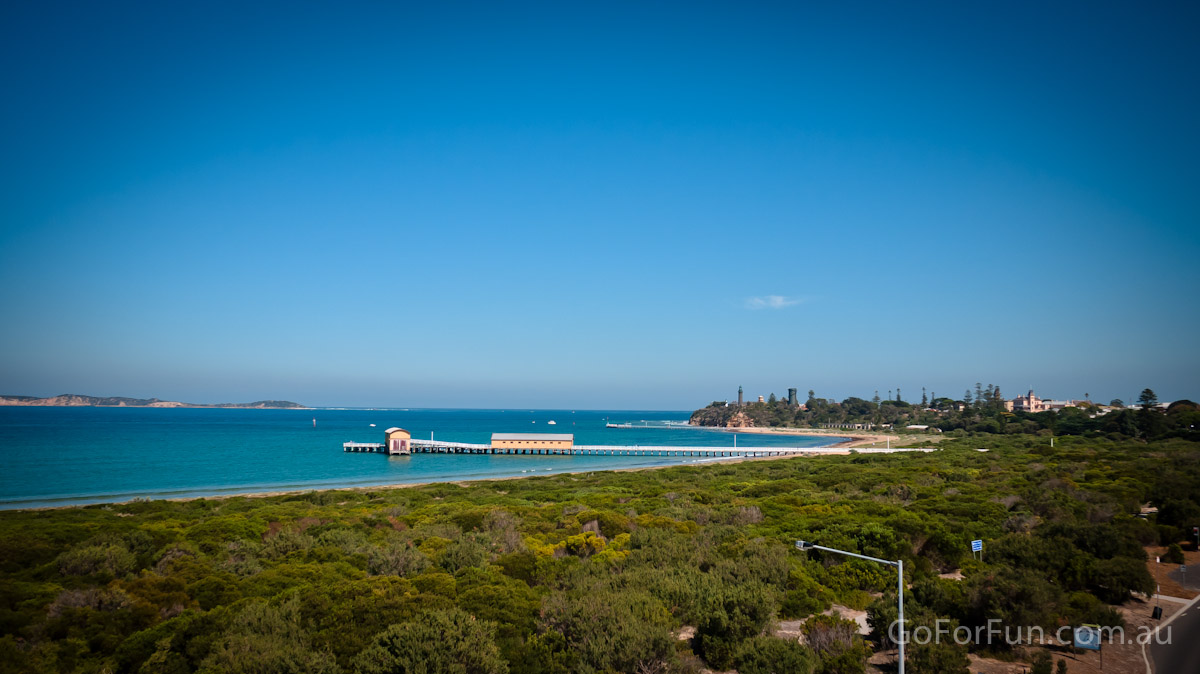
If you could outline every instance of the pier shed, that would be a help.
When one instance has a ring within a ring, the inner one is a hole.
[[[388,455],[406,455],[411,454],[411,433],[404,429],[397,427],[392,427],[385,431],[387,451]]]
[[[570,451],[573,447],[573,434],[523,433],[494,433],[491,437],[491,446],[492,450],[503,449],[536,450],[549,450],[553,452],[563,450]]]

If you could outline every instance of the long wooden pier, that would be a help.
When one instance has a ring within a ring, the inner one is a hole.
[[[866,453],[926,452],[936,451],[931,448],[855,448],[823,447],[790,448],[786,447],[723,447],[578,445],[568,448],[498,448],[488,444],[465,443],[412,439],[410,443],[411,453],[454,454],[537,455],[618,456],[672,456],[729,457],[810,456],[827,454]],[[347,452],[367,452],[388,453],[384,443],[367,443],[345,442],[342,449]]]

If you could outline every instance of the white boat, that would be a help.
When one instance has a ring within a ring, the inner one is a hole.
[[[552,420],[551,420],[547,422],[549,426],[550,425],[556,425],[556,421]]]

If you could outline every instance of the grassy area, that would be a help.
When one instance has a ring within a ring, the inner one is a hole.
[[[0,671],[155,672],[218,671],[663,672],[736,667],[743,673],[778,671],[860,672],[871,649],[888,645],[883,635],[866,644],[837,619],[809,620],[808,647],[764,636],[772,620],[807,617],[835,603],[870,610],[872,622],[886,632],[895,579],[890,568],[793,550],[796,538],[889,559],[904,558],[911,588],[905,614],[919,623],[942,617],[970,627],[995,617],[1021,625],[1120,621],[1108,605],[1153,589],[1142,546],[1174,542],[1200,515],[1200,495],[1188,486],[1200,479],[1200,445],[1176,439],[1152,444],[1066,437],[1052,449],[1037,436],[981,436],[937,439],[942,451],[919,455],[859,455],[540,477],[523,480],[175,502],[160,501],[0,514]],[[965,672],[966,647],[910,648],[910,660],[926,671]],[[985,540],[985,562],[973,561],[968,546],[972,539]],[[1136,516],[1147,501],[1159,506],[1158,522]],[[696,628],[695,639],[680,642],[673,635],[684,625]],[[937,573],[961,568],[963,581],[939,579]]]

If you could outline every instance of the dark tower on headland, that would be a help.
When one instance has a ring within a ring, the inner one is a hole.
[[[797,388],[788,388],[788,404],[793,407],[798,406],[797,393]]]
[[[741,386],[739,386],[738,395],[738,407],[742,407],[743,405],[743,390]]]

